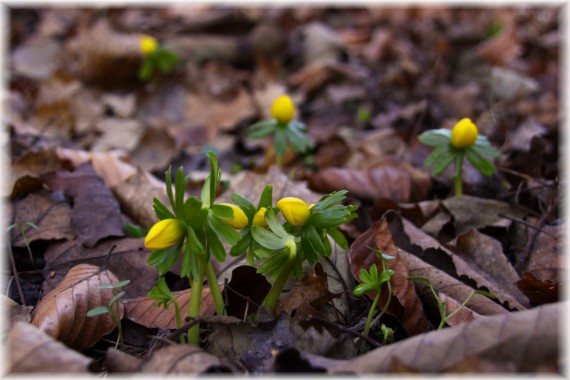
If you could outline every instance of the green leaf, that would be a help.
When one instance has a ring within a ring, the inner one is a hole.
[[[226,205],[218,204],[213,204],[210,209],[212,214],[216,217],[222,220],[230,220],[234,218],[234,213],[232,208]]]
[[[451,131],[447,129],[437,129],[435,130],[429,130],[424,132],[418,136],[418,140],[422,143],[429,146],[436,147],[441,147],[449,145],[451,138]]]
[[[185,250],[185,255],[187,251],[188,252],[203,255],[207,254],[206,253],[204,246],[198,238],[194,229],[190,227],[191,228],[187,228]]]
[[[38,226],[35,224],[31,222],[26,222],[25,224],[37,230],[39,230],[39,226]]]
[[[476,141],[474,145],[470,148],[474,149],[480,153],[480,154],[489,156],[494,157],[499,157],[501,154],[501,152],[493,147],[485,136],[479,136]]]
[[[311,213],[310,217],[306,225],[311,225],[318,229],[323,229],[327,228],[336,227],[342,224],[351,219],[351,213],[347,207],[342,205],[338,205],[322,210],[317,210]]]
[[[206,215],[200,216],[200,212],[202,208],[202,202],[195,197],[189,197],[184,203],[182,209],[182,219],[186,225],[190,225],[196,228],[202,225],[203,220],[199,220]]]
[[[288,234],[277,218],[273,209],[269,208],[266,212],[265,215],[265,219],[271,231],[281,238],[287,238]]]
[[[336,228],[332,227],[334,228],[329,228],[327,231],[329,236],[344,250],[348,250],[349,247],[348,242],[346,238],[343,233]]]
[[[467,160],[479,171],[483,174],[489,176],[496,172],[496,167],[475,150],[471,149],[467,149],[466,154]]]
[[[217,235],[211,228],[207,227],[206,230],[206,235],[208,242],[208,246],[210,250],[214,256],[219,262],[223,262],[225,260],[226,252],[224,247]]]
[[[318,253],[317,255],[318,249],[313,245],[312,241],[307,238],[304,229],[302,230],[301,239],[301,246],[303,249],[304,254],[306,258],[311,265],[315,264],[318,260]]]
[[[292,147],[295,152],[304,153],[305,151],[313,146],[308,136],[299,129],[294,122],[290,122],[286,131],[286,135],[288,139],[291,143]]]
[[[386,269],[381,272],[378,278],[379,285],[384,283],[389,282],[394,273],[394,271],[389,269]]]
[[[169,167],[165,173],[165,179],[167,196],[168,196],[173,212],[176,213],[175,201],[172,189],[172,175],[171,171],[173,166],[169,166]]]
[[[214,215],[209,215],[208,219],[208,223],[211,228],[216,233],[223,239],[231,245],[235,244],[241,239],[241,235],[236,230],[229,226],[219,219],[213,216]]]
[[[256,139],[263,138],[271,134],[274,130],[276,126],[275,120],[263,120],[252,125],[248,128],[247,133],[248,137],[252,139]]]
[[[433,171],[432,169],[433,174],[438,175],[439,175],[444,172],[454,159],[454,157],[452,154],[442,154],[437,157],[437,161],[434,164]],[[449,153],[449,151],[446,151],[446,153]]]
[[[98,286],[99,289],[112,289],[115,287],[111,284],[103,284]]]
[[[168,309],[168,303],[173,299],[173,295],[167,285],[164,277],[159,277],[157,281],[157,285],[154,286],[147,294],[150,299],[157,301],[156,306],[162,305],[165,309]]]
[[[353,291],[353,294],[358,297],[361,296],[370,292],[376,291],[376,288],[374,284],[368,283],[363,283],[356,286]]]
[[[177,171],[175,181],[175,213],[178,217],[182,217],[183,208],[184,202],[184,197],[189,178],[185,177],[183,168],[184,167],[180,166]]]
[[[484,296],[493,299],[497,299],[497,297],[491,293],[486,291],[481,290],[477,290],[473,292],[476,294],[482,295]]]
[[[450,150],[449,146],[439,146],[441,147],[436,147],[426,158],[424,162],[424,167],[429,168],[427,167],[433,166],[436,162],[441,160],[445,155],[449,155],[452,154],[448,151]]]
[[[284,155],[286,150],[286,131],[280,128],[275,129],[275,136],[274,141],[276,158],[277,157],[281,159]]]
[[[425,277],[419,276],[410,276],[409,275],[408,280],[413,281],[418,281],[427,283],[431,285],[431,283],[430,279]]]
[[[159,220],[170,219],[175,219],[176,217],[157,197],[153,198],[153,209]]]
[[[176,246],[164,249],[153,251],[147,260],[147,265],[154,265],[159,272],[160,275],[163,275],[170,270],[178,258],[180,253],[180,244],[176,245]]]
[[[202,189],[201,196],[202,201],[204,205],[211,206],[216,198],[216,188],[220,178],[220,173],[218,165],[218,161],[216,155],[212,151],[208,151],[207,153],[210,163],[210,173],[206,180]]]
[[[109,309],[105,306],[98,306],[88,311],[86,314],[87,317],[92,317],[103,314],[109,313]]]
[[[152,75],[154,71],[154,62],[150,59],[144,59],[140,67],[137,74],[140,81],[146,81],[151,78]]]
[[[252,219],[256,212],[256,209],[254,205],[246,198],[238,194],[233,193],[231,197],[232,201],[244,211],[249,220],[253,220]]]
[[[200,260],[197,259],[197,254],[193,250],[194,247],[187,241],[184,247],[184,251],[181,269],[181,277],[185,278],[189,278],[190,282],[194,279],[200,279],[202,273],[200,266]],[[201,254],[206,254],[200,242],[203,253]]]
[[[273,191],[272,185],[266,185],[262,192],[262,193],[259,200],[257,209],[259,209],[262,207],[270,208],[272,205],[272,189]]]
[[[305,238],[310,242],[312,246],[316,251],[316,252],[322,254],[320,255],[326,256],[326,249],[321,238],[321,237],[313,225],[306,225],[303,230],[301,237],[302,239]],[[311,263],[312,264],[315,262]]]
[[[144,228],[140,226],[128,223],[125,223],[123,226],[124,229],[130,237],[138,238],[145,237],[147,234],[147,230]]]
[[[108,308],[112,309],[111,308],[114,304],[118,300],[127,293],[125,291],[121,291],[113,296],[111,300],[110,300],[108,304]]]
[[[287,245],[288,239],[280,237],[273,232],[262,227],[257,226],[253,225],[251,229],[252,235],[256,242],[257,242],[262,246],[271,250],[277,250],[285,248]]]
[[[247,250],[250,245],[252,244],[253,240],[252,234],[248,232],[245,236],[244,236],[234,245],[232,247],[230,251],[230,255],[234,257],[240,255]]]
[[[341,190],[339,191],[335,191],[322,197],[317,203],[314,207],[315,210],[321,210],[326,209],[336,204],[336,203],[340,203],[346,199],[347,190]]]
[[[123,281],[122,281],[118,283],[113,286],[115,288],[119,288],[127,285],[130,284],[131,280],[125,280]]]

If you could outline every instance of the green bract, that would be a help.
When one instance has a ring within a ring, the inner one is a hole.
[[[150,79],[157,70],[163,73],[167,73],[171,71],[174,66],[180,61],[177,55],[162,47],[152,38],[152,41],[148,36],[141,39],[141,49],[144,55],[144,58],[138,72],[138,78],[142,81],[146,81]]]

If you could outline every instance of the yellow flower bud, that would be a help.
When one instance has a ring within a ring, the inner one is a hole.
[[[261,207],[256,213],[254,216],[253,221],[253,225],[255,225],[263,227],[268,227],[268,225],[265,219],[265,214],[267,210],[267,208],[265,207]]]
[[[295,113],[295,107],[290,97],[285,95],[277,98],[273,103],[271,107],[271,116],[281,123],[285,124],[292,120]]]
[[[143,35],[140,39],[140,49],[144,55],[147,55],[152,53],[157,50],[158,46],[158,43],[156,39],[148,35]]]
[[[167,248],[174,246],[183,240],[185,235],[185,229],[183,224],[176,219],[165,219],[158,222],[152,226],[145,239],[144,245],[148,249],[155,250]]]
[[[291,197],[283,198],[277,202],[277,206],[283,215],[286,220],[292,225],[297,226],[303,226],[307,221],[309,217],[310,213],[309,207],[307,205],[303,200],[297,198]]]
[[[476,141],[478,137],[478,130],[476,125],[468,118],[463,118],[455,125],[452,131],[451,136],[451,145],[458,149],[464,149],[469,147],[473,145]]]
[[[235,229],[242,229],[248,225],[248,219],[242,209],[237,206],[233,204],[227,203],[220,203],[220,205],[224,205],[230,207],[233,211],[233,218],[228,220],[223,220],[223,222]]]

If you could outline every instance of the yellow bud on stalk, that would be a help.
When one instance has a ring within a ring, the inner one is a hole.
[[[277,202],[277,206],[283,215],[286,220],[292,225],[297,227],[305,225],[310,215],[310,211],[308,205],[302,200],[297,198],[291,197],[283,198]]]
[[[267,208],[265,207],[261,207],[255,214],[253,218],[253,225],[255,225],[263,227],[268,227],[268,225],[265,219],[265,214],[267,210]]]
[[[295,113],[295,107],[290,97],[285,95],[277,98],[273,103],[271,107],[271,116],[281,123],[285,124],[292,120]]]
[[[143,35],[140,39],[140,49],[144,55],[147,55],[152,53],[157,50],[158,46],[158,43],[156,39],[148,35]]]
[[[469,147],[473,145],[476,141],[478,137],[478,130],[476,125],[468,118],[463,118],[455,125],[452,131],[451,136],[451,145],[458,149],[464,149]]]
[[[183,224],[176,219],[165,219],[158,222],[152,226],[145,239],[144,244],[147,249],[156,250],[168,248],[180,243],[184,239],[185,233],[185,228]]]
[[[233,218],[228,220],[223,220],[223,222],[235,229],[242,229],[248,225],[248,219],[242,209],[237,206],[233,204],[227,203],[220,203],[220,205],[224,205],[230,207],[233,211]]]

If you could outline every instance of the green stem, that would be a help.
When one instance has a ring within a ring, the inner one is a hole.
[[[377,307],[380,298],[381,292],[381,288],[376,294],[371,307],[370,308],[367,318],[365,327],[363,332],[363,336],[367,337],[369,333],[369,331],[372,325],[372,318]],[[362,339],[359,349],[361,353],[364,351],[365,343],[364,339],[363,341]]]
[[[215,272],[212,264],[209,260],[206,267],[206,275],[208,282],[211,294],[213,298],[217,315],[225,315],[225,305]]]
[[[463,194],[462,177],[462,165],[458,165],[460,166],[456,169],[456,174],[454,177],[455,196],[460,196]]]
[[[201,299],[202,287],[202,278],[193,278],[191,282],[191,293],[189,305],[189,311],[188,315],[192,318],[198,318],[200,314]],[[192,327],[188,331],[188,342],[194,345],[199,346],[199,337],[200,327],[199,322]]]
[[[34,269],[37,269],[36,266],[31,249],[31,248],[26,235],[24,229],[22,225],[19,225],[20,229],[21,235],[22,236],[28,251],[32,265]]]
[[[284,286],[288,279],[292,270],[294,262],[296,258],[296,245],[294,241],[290,241],[288,244],[289,250],[289,256],[287,261],[281,270],[276,280],[263,302],[262,306],[272,311],[273,312],[275,308]]]
[[[254,266],[254,256],[253,251],[250,246],[247,250],[246,253],[246,264],[249,266]]]
[[[465,300],[457,309],[447,316],[440,321],[440,325],[438,326],[438,330],[440,330],[445,324],[449,320],[461,310],[471,299],[476,293],[475,291],[472,291],[468,297]]]
[[[388,287],[388,298],[386,303],[382,309],[379,315],[372,321],[371,326],[375,324],[385,313],[390,304],[392,296],[392,292],[391,283],[389,282],[387,283]]]
[[[180,329],[182,326],[180,311],[180,308],[178,303],[176,299],[174,298],[172,298],[172,302],[174,306],[175,316],[176,324],[178,329]],[[181,335],[180,335],[179,339],[181,344],[185,343],[185,339],[183,334]]]

